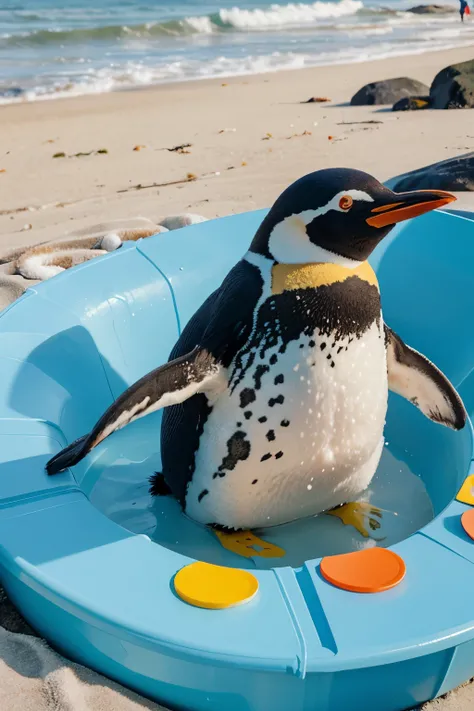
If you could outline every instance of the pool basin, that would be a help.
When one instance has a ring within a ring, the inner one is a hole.
[[[0,433],[1,441],[0,500],[0,577],[13,601],[38,632],[63,653],[172,708],[217,711],[340,711],[401,711],[445,692],[474,675],[474,544],[463,531],[458,518],[469,506],[454,499],[466,477],[474,472],[471,427],[456,434],[427,421],[413,406],[391,395],[386,430],[387,449],[373,493],[406,512],[404,527],[389,531],[386,543],[405,560],[407,575],[398,587],[377,595],[361,595],[333,588],[319,573],[320,556],[357,546],[357,540],[342,536],[338,520],[321,532],[312,521],[269,531],[269,537],[288,551],[281,561],[242,560],[220,548],[212,535],[184,518],[172,502],[149,502],[146,479],[159,465],[159,412],[109,439],[75,469],[49,479],[43,471],[47,459],[72,440],[88,431],[105,409],[129,384],[164,361],[188,318],[245,251],[265,211],[260,211],[207,222],[131,244],[34,287],[0,315]],[[462,395],[470,415],[474,410],[474,337],[470,324],[474,303],[471,269],[474,255],[474,224],[461,216],[437,212],[397,227],[370,259],[379,277],[385,320],[409,344],[423,352],[445,371]],[[196,609],[182,602],[173,591],[174,574],[195,559],[252,569],[259,582],[259,593],[248,605],[221,611]],[[423,495],[401,486],[399,473]]]

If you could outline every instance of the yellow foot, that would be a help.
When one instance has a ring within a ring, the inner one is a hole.
[[[367,503],[359,502],[352,502],[326,512],[329,515],[337,517],[346,525],[352,525],[360,534],[366,538],[370,537],[376,540],[383,540],[377,539],[369,532],[368,527],[372,533],[379,529],[381,524],[378,519],[382,519],[382,510]]]
[[[256,557],[271,558],[280,558],[285,555],[285,551],[281,548],[268,542],[262,540],[249,531],[242,531],[229,533],[215,530],[215,533],[224,548],[236,554],[246,558]]]

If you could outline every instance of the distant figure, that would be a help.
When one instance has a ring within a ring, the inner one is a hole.
[[[461,21],[464,22],[464,14],[469,15],[470,13],[470,9],[468,5],[467,0],[460,0],[460,11]]]

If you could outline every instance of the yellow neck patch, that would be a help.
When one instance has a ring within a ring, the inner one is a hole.
[[[356,276],[372,285],[378,286],[377,276],[368,262],[363,262],[360,266],[353,268],[344,267],[333,263],[276,264],[272,268],[272,294],[276,295],[287,291],[312,288],[344,281],[352,276]]]

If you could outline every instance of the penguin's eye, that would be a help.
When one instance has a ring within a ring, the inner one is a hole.
[[[353,198],[347,195],[342,197],[341,198],[339,202],[339,207],[343,210],[348,210],[352,207],[353,203]]]

